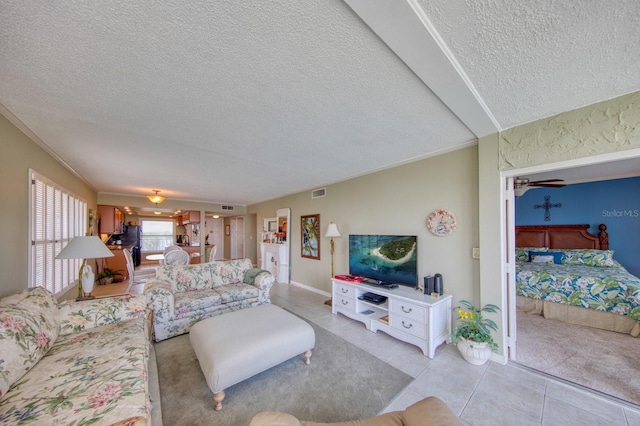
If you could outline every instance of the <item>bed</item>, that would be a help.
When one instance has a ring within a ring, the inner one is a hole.
[[[518,308],[523,311],[566,322],[635,335],[640,335],[640,279],[631,274],[613,258],[614,251],[609,249],[609,242],[605,224],[600,224],[598,236],[588,233],[589,225],[516,226],[516,291]]]

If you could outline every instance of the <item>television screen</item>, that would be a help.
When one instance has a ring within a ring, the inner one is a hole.
[[[349,273],[355,275],[385,282],[408,286],[417,287],[418,281],[417,258],[417,236],[379,235],[349,235]]]

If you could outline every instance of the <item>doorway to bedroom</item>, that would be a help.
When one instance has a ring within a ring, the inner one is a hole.
[[[640,385],[629,379],[629,372],[640,369],[640,360],[634,354],[640,353],[640,340],[629,335],[546,319],[539,315],[531,315],[515,308],[516,303],[509,303],[509,326],[511,342],[515,342],[515,351],[510,351],[510,359],[518,364],[607,395],[640,405]],[[624,160],[607,164],[604,168],[600,165],[551,170],[537,170],[526,175],[534,181],[568,176],[564,181],[568,184],[562,188],[529,189],[517,198],[513,195],[513,212],[507,212],[506,217],[510,217],[507,234],[513,238],[516,225],[532,225],[588,223],[595,232],[599,223],[606,223],[613,232],[612,247],[617,249],[620,258],[637,277],[640,264],[629,254],[638,253],[639,249],[624,241],[624,234],[640,235],[640,220],[634,213],[639,207],[628,203],[640,199],[640,168],[634,158],[635,163]],[[595,217],[585,217],[585,210],[595,210]],[[592,194],[578,197],[571,193],[582,191]],[[624,171],[629,164],[636,164],[625,176]],[[578,180],[574,175],[582,173],[584,177]],[[507,287],[515,289],[515,281]],[[621,186],[618,190],[612,189],[614,185]],[[613,200],[612,195],[617,195],[615,204]],[[549,203],[555,206],[546,210]],[[611,176],[612,171],[617,172],[617,176]],[[521,172],[513,177],[525,175]],[[626,226],[619,225],[626,220]]]

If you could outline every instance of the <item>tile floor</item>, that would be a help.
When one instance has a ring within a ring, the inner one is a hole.
[[[327,297],[293,285],[277,284],[272,288],[271,298],[273,303],[289,310],[328,330],[415,378],[383,411],[400,410],[427,396],[434,395],[443,400],[460,418],[465,425],[605,425],[640,426],[640,407],[600,395],[527,369],[512,362],[506,365],[490,362],[482,366],[474,366],[463,360],[454,346],[444,344],[439,347],[433,360],[425,357],[417,347],[399,341],[382,332],[372,333],[365,329],[363,324],[340,315],[332,315],[330,306],[323,304]]]

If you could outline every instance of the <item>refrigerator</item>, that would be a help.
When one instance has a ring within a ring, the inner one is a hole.
[[[132,246],[131,250],[134,263],[135,266],[139,266],[141,262],[141,227],[137,225],[124,225],[124,232],[120,234],[113,234],[107,244],[115,244],[119,241],[121,246]]]

